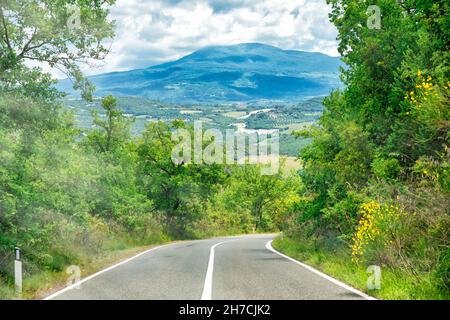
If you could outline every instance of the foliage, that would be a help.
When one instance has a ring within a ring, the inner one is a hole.
[[[370,202],[364,203],[360,206],[360,217],[353,241],[352,251],[353,261],[358,262],[360,256],[363,256],[367,245],[378,240],[381,237],[384,245],[388,245],[392,240],[388,237],[392,234],[393,230],[401,219],[401,215],[404,215],[401,209],[391,204],[380,204],[379,202],[371,200]]]
[[[289,229],[310,235],[310,241],[339,243],[340,249],[353,254],[353,261],[363,264],[376,264],[389,268],[397,268],[417,282],[410,291],[425,287],[422,282],[428,279],[445,296],[449,291],[449,198],[449,72],[449,49],[448,16],[450,8],[446,1],[384,1],[329,0],[332,10],[330,18],[339,31],[339,50],[347,67],[342,70],[341,78],[346,85],[345,89],[333,92],[324,102],[325,109],[318,126],[295,133],[301,136],[311,138],[312,142],[299,153],[304,166],[300,173],[305,188]],[[378,5],[382,13],[381,30],[366,28],[368,5]],[[325,250],[337,250],[333,247]]]
[[[401,269],[382,267],[382,274],[381,289],[377,290],[370,290],[367,286],[367,266],[361,263],[355,264],[351,259],[351,253],[343,247],[336,247],[331,240],[321,239],[322,241],[304,236],[300,233],[287,233],[285,237],[279,237],[274,240],[272,245],[278,250],[321,271],[370,295],[376,298],[386,300],[424,300],[437,299],[448,300],[450,296],[448,293],[442,292],[436,284],[436,280],[429,274],[422,274],[420,280],[412,276]]]
[[[101,40],[112,36],[112,23],[107,20],[108,7],[113,1],[68,1],[81,9],[82,29],[74,33],[62,26],[67,21],[66,1],[6,1],[0,3],[0,281],[4,287],[12,283],[10,256],[15,245],[23,248],[28,275],[61,272],[67,265],[88,262],[103,251],[163,241],[169,238],[191,238],[222,234],[283,229],[287,231],[289,244],[314,256],[317,260],[338,259],[339,272],[347,277],[350,270],[363,271],[363,264],[378,264],[388,269],[392,281],[399,279],[409,287],[407,297],[448,297],[450,285],[450,224],[449,79],[449,4],[445,1],[376,1],[383,11],[382,30],[365,28],[369,1],[329,0],[332,10],[330,17],[339,30],[339,48],[347,67],[341,71],[345,89],[333,92],[324,101],[325,110],[317,125],[294,134],[312,141],[299,152],[302,163],[300,178],[280,172],[271,176],[263,176],[259,166],[178,163],[172,160],[172,150],[177,143],[171,133],[180,128],[191,134],[194,128],[188,123],[202,116],[188,115],[184,121],[175,119],[182,113],[172,105],[169,121],[149,122],[139,138],[130,134],[130,118],[118,109],[116,98],[109,96],[94,102],[91,131],[76,128],[74,117],[64,105],[51,77],[40,69],[26,67],[26,59],[61,67],[79,81],[74,84],[88,99],[93,88],[83,78],[76,63],[101,59],[106,52]],[[301,118],[311,109],[310,120],[314,120],[319,107],[317,99],[304,104],[276,107],[280,126],[290,125],[294,114]],[[248,123],[258,127],[276,123],[264,113],[248,117]],[[209,115],[226,127],[236,121],[224,115],[231,110],[225,109]],[[206,139],[202,151],[215,141]],[[394,293],[387,297],[405,297]]]
[[[117,100],[110,95],[103,98],[101,103],[105,116],[105,120],[100,117],[97,111],[93,109],[93,124],[96,128],[89,133],[88,137],[89,143],[95,147],[100,152],[110,152],[125,144],[124,143],[130,138],[129,128],[131,123],[123,116],[123,112],[117,109]]]
[[[230,177],[227,182],[226,188],[223,195],[223,200],[229,210],[233,212],[239,212],[240,215],[248,217],[247,220],[252,222],[252,230],[258,230],[258,229],[270,231],[281,224],[283,219],[282,216],[288,212],[297,198],[296,193],[300,183],[294,177],[282,177],[282,170],[273,175],[262,175],[260,166],[249,165],[245,165],[234,168]]]
[[[0,85],[5,90],[10,90],[18,87],[22,89],[31,85],[33,81],[45,79],[44,84],[51,82],[48,77],[39,72],[38,68],[30,71],[24,65],[24,61],[37,61],[58,69],[75,80],[74,89],[81,89],[85,98],[92,98],[93,86],[83,77],[78,64],[83,63],[90,63],[104,58],[108,50],[103,44],[103,40],[113,36],[113,23],[107,20],[108,6],[114,4],[114,0],[97,1],[83,0],[19,0],[2,0],[0,8]],[[70,22],[78,19],[74,14],[75,10],[79,13],[79,25],[75,24],[76,28],[70,28]],[[34,78],[29,80],[30,75]]]

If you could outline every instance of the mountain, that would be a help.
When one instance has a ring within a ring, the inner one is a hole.
[[[96,85],[97,89],[96,95],[112,94],[118,96],[136,96],[148,98],[170,103],[215,103],[244,102],[264,100],[289,101],[302,101],[305,97],[325,95],[329,93],[331,89],[341,86],[339,79],[339,67],[344,65],[339,58],[317,53],[289,50],[284,50],[271,46],[255,43],[227,46],[218,46],[208,47],[197,51],[178,60],[147,68],[128,71],[103,74],[90,77],[91,81]],[[73,94],[69,80],[64,80],[59,83],[59,88]]]

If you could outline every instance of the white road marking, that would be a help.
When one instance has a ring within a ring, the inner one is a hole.
[[[210,255],[205,279],[203,292],[201,298],[201,300],[211,300],[212,296],[212,286],[213,274],[214,264],[215,248],[223,244],[229,242],[234,241],[236,240],[228,240],[216,244],[211,247],[210,250]]]
[[[148,253],[166,246],[172,245],[174,243],[170,243],[149,249],[123,261],[107,268],[96,273],[83,279],[82,280],[71,285],[43,299],[44,300],[50,300],[70,290],[75,289],[81,285],[81,284],[90,280],[94,278],[119,266],[129,262],[143,255]]]
[[[316,274],[337,285],[358,295],[368,300],[377,300],[377,299],[366,294],[344,283],[325,274],[317,270],[310,266],[300,262],[299,261],[292,258],[279,252],[272,247],[272,244],[273,240],[269,240],[266,245],[266,249],[267,249],[291,261]]]
[[[44,300],[50,300],[68,291],[76,288],[80,285],[100,275],[150,252],[174,244],[172,243],[167,244],[152,248],[136,255],[123,261],[98,272],[79,281],[43,299]],[[376,299],[331,277],[307,265],[285,255],[279,252],[272,247],[272,240],[267,242],[266,247],[269,250],[299,265],[339,286],[357,294],[369,300],[376,300]],[[212,285],[214,264],[215,248],[225,243],[238,240],[239,239],[234,239],[221,242],[214,245],[210,248],[210,254],[207,271],[204,284],[204,287],[201,299],[204,300],[211,300],[212,296]],[[238,238],[242,239],[242,236],[235,236]]]

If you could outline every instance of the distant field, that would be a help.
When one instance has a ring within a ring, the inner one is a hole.
[[[283,173],[288,174],[296,174],[297,171],[301,169],[301,165],[299,160],[297,158],[288,156],[280,156],[280,166],[283,162],[283,168],[282,166]],[[260,164],[270,164],[273,159],[273,156],[268,155],[266,156],[259,156],[259,158],[255,157],[256,156],[250,157],[249,156],[250,163],[256,163],[256,162]]]
[[[203,113],[203,111],[197,110],[180,110],[180,114],[198,114]]]
[[[301,164],[298,158],[294,157],[283,157],[281,158],[285,161],[284,166],[285,173],[286,172],[295,172],[301,169]]]
[[[133,135],[140,135],[148,123],[159,120],[167,122],[180,119],[191,125],[196,121],[202,121],[205,129],[215,128],[224,131],[239,124],[244,128],[255,130],[264,130],[281,129],[280,136],[280,155],[294,157],[298,155],[299,150],[307,144],[308,140],[295,138],[290,134],[294,131],[300,130],[315,123],[322,110],[322,98],[318,97],[299,103],[286,105],[277,103],[272,104],[267,102],[261,103],[254,102],[247,104],[211,105],[199,105],[191,106],[185,105],[169,104],[143,98],[133,97],[118,97],[118,108],[130,118],[134,118],[131,130]],[[96,110],[101,116],[103,111],[100,105],[100,100],[96,99],[93,103],[87,103],[81,100],[67,100],[68,107],[74,112],[77,125],[83,129],[88,131],[92,129],[92,111]],[[288,160],[288,166],[292,166],[292,164]],[[256,112],[262,110],[266,112]]]
[[[230,111],[232,112],[227,112],[223,114],[224,116],[236,119],[240,118],[246,115],[247,113],[243,111]]]
[[[280,126],[279,129],[287,129],[286,133],[290,133],[289,134],[295,131],[298,131],[306,128],[314,124],[316,122],[309,121],[311,122],[307,122],[290,124],[286,126]]]

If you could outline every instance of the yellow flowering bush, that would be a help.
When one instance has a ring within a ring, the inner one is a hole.
[[[438,94],[438,89],[437,85],[434,85],[432,81],[433,80],[431,76],[424,76],[422,72],[419,68],[417,75],[418,80],[415,86],[416,90],[408,92],[405,98],[407,100],[417,107],[420,107],[422,101],[427,99]],[[447,85],[450,86],[450,84]]]
[[[290,216],[289,213],[295,206],[297,204],[301,201],[301,197],[296,193],[289,193],[285,197],[281,199],[277,199],[274,201],[273,216],[275,224],[281,229],[283,229],[283,224],[285,224],[287,219],[291,218],[291,214]]]
[[[370,244],[376,241],[381,241],[383,245],[389,245],[391,242],[388,231],[398,223],[404,213],[400,207],[392,204],[383,204],[377,201],[374,200],[364,203],[360,207],[360,219],[355,233],[353,237],[352,256],[352,260],[355,262],[359,262],[361,258]]]
[[[419,122],[435,128],[440,131],[448,130],[446,127],[446,122],[442,119],[448,119],[450,115],[450,109],[448,107],[450,96],[450,82],[434,80],[430,75],[426,75],[419,69],[417,73],[417,78],[414,85],[414,89],[405,95],[405,100],[409,105],[406,115],[414,118]]]

